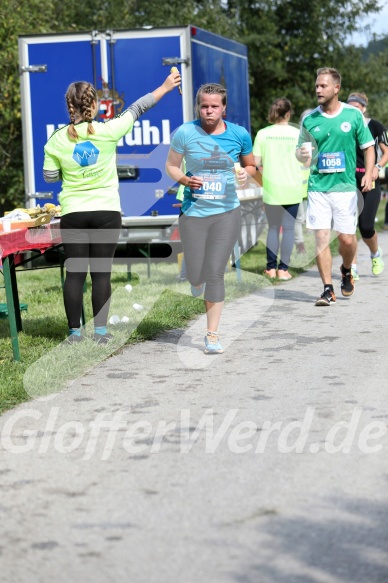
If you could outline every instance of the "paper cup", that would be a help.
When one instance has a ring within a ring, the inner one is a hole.
[[[312,142],[304,142],[303,144],[302,142],[302,147],[303,147],[308,150],[309,154],[309,157],[312,157]]]
[[[240,185],[240,183],[244,183],[245,181],[244,179],[240,179],[238,176],[238,174],[241,170],[242,168],[239,162],[235,163],[234,164],[234,168],[236,176],[237,181],[237,185]]]
[[[120,317],[117,315],[112,315],[109,320],[109,322],[111,325],[115,325],[119,323],[120,321]]]
[[[5,217],[2,221],[3,231],[6,232],[10,232],[12,229],[12,223],[11,219],[7,219]]]

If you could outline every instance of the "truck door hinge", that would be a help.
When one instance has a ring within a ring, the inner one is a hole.
[[[190,59],[188,58],[171,57],[169,58],[162,58],[162,65],[167,66],[169,66],[179,64],[184,64],[187,66],[191,65],[190,64]]]
[[[115,38],[114,37],[114,31],[112,30],[107,30],[106,29],[105,34],[107,38],[107,42],[110,44],[114,44],[117,42]]]
[[[19,74],[22,74],[26,72],[31,73],[43,73],[47,72],[47,65],[31,65],[27,66],[23,66],[19,67]]]
[[[95,30],[94,29],[91,33],[91,44],[94,45],[98,44],[98,41],[99,31]]]

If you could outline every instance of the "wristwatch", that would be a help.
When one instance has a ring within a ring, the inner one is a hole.
[[[382,167],[380,164],[376,163],[375,166],[376,167],[377,167],[379,171],[380,169],[381,171]]]

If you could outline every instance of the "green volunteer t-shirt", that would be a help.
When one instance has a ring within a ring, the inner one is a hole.
[[[263,180],[263,201],[268,204],[275,205],[297,204],[301,202],[304,194],[303,182],[306,178],[302,176],[302,168],[295,156],[295,149],[298,142],[299,130],[292,125],[274,124],[259,131],[256,136],[253,147],[253,154],[262,159],[263,170],[262,174]]]
[[[334,115],[328,115],[318,107],[308,114],[303,120],[298,146],[304,142],[311,141],[314,149],[310,168],[309,191],[327,192],[331,191],[348,192],[355,191],[357,187],[356,180],[356,145],[363,149],[374,145],[373,138],[361,112],[356,108],[341,102],[339,112]]]
[[[118,187],[118,180],[116,160],[116,147],[119,140],[133,129],[133,117],[131,112],[127,110],[120,115],[104,123],[93,121],[94,134],[87,135],[88,124],[84,121],[75,126],[79,137],[77,141],[71,140],[68,135],[66,126],[55,131],[49,139],[45,146],[44,170],[61,170],[62,176],[62,190],[59,196],[62,215],[74,212],[104,210],[121,211]]]

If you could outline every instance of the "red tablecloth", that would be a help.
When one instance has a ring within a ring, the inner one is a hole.
[[[37,249],[42,252],[47,249],[53,246],[61,243],[61,239],[59,225],[59,221],[57,222],[28,229],[26,228],[14,230],[10,232],[0,232],[0,259],[14,253],[21,253],[30,250]]]

